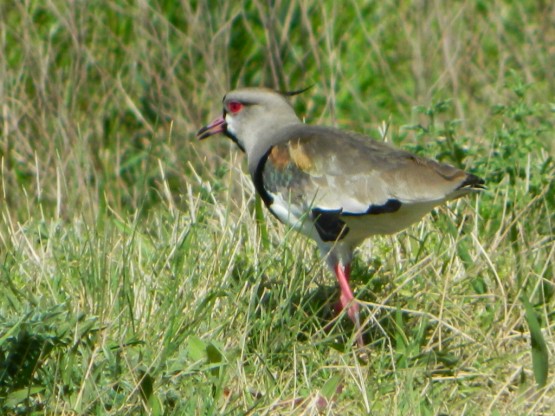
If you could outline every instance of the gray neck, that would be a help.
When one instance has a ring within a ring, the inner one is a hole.
[[[249,171],[253,174],[261,158],[274,146],[290,138],[289,132],[294,129],[304,125],[296,116],[295,119],[287,118],[285,121],[278,118],[273,119],[271,123],[261,123],[259,128],[251,130],[252,137],[245,141],[245,150],[248,159]]]

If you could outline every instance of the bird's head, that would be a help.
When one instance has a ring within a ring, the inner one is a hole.
[[[196,136],[201,140],[219,133],[223,133],[236,143],[249,156],[255,148],[263,146],[270,147],[275,143],[264,143],[270,139],[275,131],[288,125],[300,123],[300,121],[286,97],[295,93],[280,93],[270,89],[260,88],[245,88],[232,91],[226,94],[223,100],[223,115],[199,130]]]

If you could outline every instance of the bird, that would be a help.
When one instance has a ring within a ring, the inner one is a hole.
[[[327,126],[305,124],[297,115],[288,97],[305,90],[286,93],[263,87],[247,87],[233,90],[223,96],[223,114],[199,130],[196,137],[201,140],[220,133],[228,137],[246,154],[249,172],[255,189],[268,209],[278,220],[315,241],[328,266],[335,275],[340,289],[339,312],[345,309],[356,328],[356,341],[359,346],[364,346],[360,321],[360,308],[350,285],[351,265],[355,248],[370,236],[394,234],[417,222],[436,207],[470,193],[484,189],[484,179],[450,165],[417,155],[358,133]]]

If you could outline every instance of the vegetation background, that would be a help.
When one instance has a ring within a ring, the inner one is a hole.
[[[251,0],[67,1],[5,0],[0,5],[0,414],[141,414],[360,415],[550,414],[555,407],[553,371],[554,335],[555,209],[554,175],[555,2],[506,0],[414,1]],[[377,238],[360,250],[353,276],[356,295],[367,303],[368,355],[366,361],[353,346],[348,319],[334,319],[334,327],[326,332],[337,291],[313,244],[289,231],[259,209],[241,155],[229,140],[215,138],[198,144],[194,132],[221,112],[221,96],[232,87],[265,85],[292,91],[312,84],[316,86],[292,100],[306,121],[362,131],[423,155],[458,165],[487,179],[486,193],[455,202],[399,235]]]

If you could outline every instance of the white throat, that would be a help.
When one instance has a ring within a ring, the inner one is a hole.
[[[245,144],[243,140],[241,132],[239,130],[236,125],[236,121],[233,117],[228,114],[225,115],[225,120],[227,127],[226,126],[227,131],[235,137],[242,148],[246,149]]]

